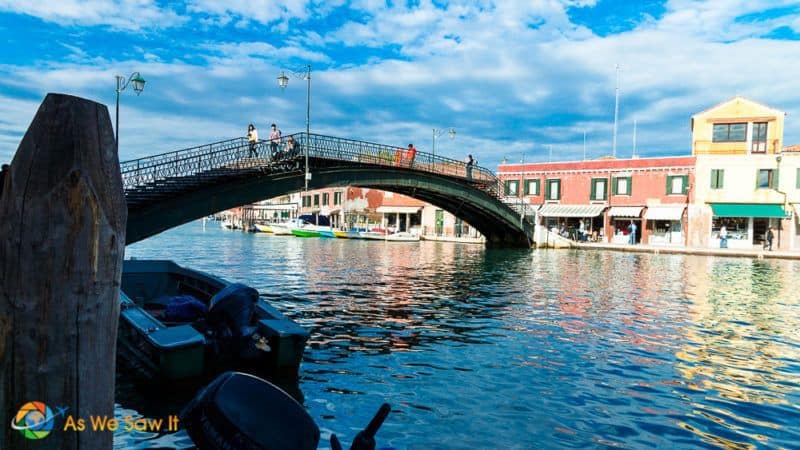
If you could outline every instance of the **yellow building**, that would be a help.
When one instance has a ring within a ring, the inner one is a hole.
[[[785,112],[770,107],[740,96],[736,96],[713,107],[694,115],[691,122],[692,132],[693,155],[723,155],[770,154],[780,153],[782,149]]]
[[[737,96],[693,116],[692,121],[693,153],[696,157],[696,180],[693,189],[694,200],[689,212],[690,222],[690,246],[703,247],[720,247],[720,233],[724,227],[727,234],[726,244],[732,248],[762,248],[769,228],[773,228],[773,249],[794,249],[796,229],[791,219],[798,190],[798,158],[788,153],[782,156],[784,121],[784,112],[745,98]]]

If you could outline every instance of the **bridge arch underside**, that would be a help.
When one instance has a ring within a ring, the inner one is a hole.
[[[406,195],[432,204],[445,210],[466,221],[486,237],[488,245],[525,247],[531,245],[532,227],[526,222],[521,224],[519,215],[485,192],[460,179],[385,167],[328,167],[312,170],[313,177],[309,184],[309,189],[353,186],[386,190]],[[220,211],[291,193],[302,189],[304,185],[303,174],[300,170],[291,173],[273,174],[260,174],[187,192],[129,210],[126,243],[131,244],[169,229]]]

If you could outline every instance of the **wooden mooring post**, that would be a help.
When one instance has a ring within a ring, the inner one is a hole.
[[[107,107],[92,101],[62,94],[48,94],[27,131],[4,178],[0,198],[0,428],[0,449],[111,449],[112,432],[90,432],[89,416],[114,417],[115,356],[121,274],[124,251],[127,211],[114,136]],[[39,439],[24,436],[25,424],[10,426],[21,406],[34,401],[46,404],[55,416],[50,434]],[[64,431],[66,415],[86,419],[86,432]]]

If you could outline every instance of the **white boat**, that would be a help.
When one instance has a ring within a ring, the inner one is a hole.
[[[233,221],[232,221],[228,219],[224,219],[221,223],[221,227],[225,229],[235,229],[237,228]]]
[[[409,242],[416,242],[420,241],[420,235],[408,232],[400,232],[392,234],[385,235],[385,241]]]
[[[300,227],[302,221],[298,219],[291,219],[280,223],[276,223],[271,225],[272,231],[274,235],[292,235],[292,229]]]

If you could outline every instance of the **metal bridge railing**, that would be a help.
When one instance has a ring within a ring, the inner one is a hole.
[[[474,165],[469,173],[465,162],[418,151],[412,160],[404,148],[368,142],[314,134],[299,133],[291,136],[300,144],[299,153],[295,153],[295,159],[301,159],[306,148],[311,159],[342,161],[403,168],[470,180],[495,197],[499,197],[500,180],[488,169]],[[268,167],[275,162],[268,141],[260,141],[255,145],[256,157],[252,155],[249,142],[243,137],[231,139],[124,162],[120,163],[124,189],[131,189],[166,179],[191,176],[222,169],[243,169]],[[283,150],[287,136],[279,146]]]

